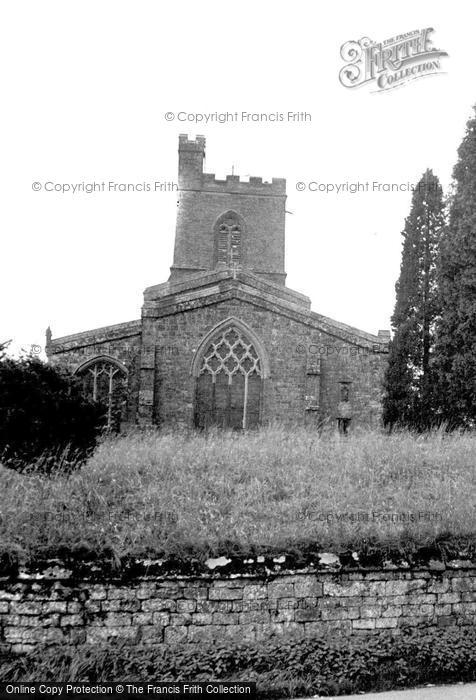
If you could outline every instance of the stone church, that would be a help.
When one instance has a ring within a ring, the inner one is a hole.
[[[309,298],[285,285],[285,217],[286,183],[283,178],[265,182],[258,176],[243,182],[236,174],[219,181],[214,174],[204,173],[205,137],[180,135],[178,155],[179,198],[173,263],[168,281],[145,289],[141,319],[53,339],[48,328],[46,350],[50,362],[66,366],[82,378],[84,391],[107,406],[109,423],[172,426],[220,426],[243,429],[276,420],[296,424],[376,427],[380,422],[383,371],[387,360],[389,331],[380,331],[375,335],[353,328],[312,311]]]

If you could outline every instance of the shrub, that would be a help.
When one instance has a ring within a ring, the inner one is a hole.
[[[67,468],[81,462],[91,454],[103,421],[104,407],[85,399],[82,395],[81,387],[77,379],[65,371],[56,368],[30,356],[17,359],[0,357],[0,459],[4,465],[21,471],[28,467],[48,472],[60,467]]]
[[[252,643],[189,644],[180,646],[151,648],[140,645],[117,643],[100,646],[84,645],[68,648],[52,646],[23,657],[5,657],[0,663],[0,672],[3,682],[112,682],[126,678],[129,682],[174,681],[204,682],[210,680],[256,681],[259,697],[288,697],[337,694],[398,688],[427,683],[443,683],[476,680],[476,631],[474,627],[461,628],[407,628],[397,637],[384,632],[368,637],[333,638],[319,637],[303,639],[277,637],[266,642]]]

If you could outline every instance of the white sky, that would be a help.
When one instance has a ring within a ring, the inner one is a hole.
[[[172,261],[176,206],[175,192],[67,194],[32,190],[32,181],[67,183],[112,181],[130,183],[176,180],[178,133],[207,136],[206,171],[222,176],[231,174],[287,178],[287,255],[288,286],[309,295],[316,311],[371,332],[389,327],[400,262],[400,233],[410,205],[411,193],[322,194],[296,191],[296,181],[343,182],[349,181],[414,182],[431,166],[446,188],[476,93],[474,76],[475,10],[470,2],[400,2],[396,5],[348,0],[326,4],[315,0],[215,2],[169,2],[105,0],[9,1],[0,7],[0,55],[2,64],[1,157],[1,297],[0,340],[13,338],[16,345],[44,344],[44,330],[50,323],[54,337],[139,318],[144,287],[166,281]],[[382,95],[369,88],[345,89],[337,78],[343,63],[339,53],[342,43],[365,36],[378,41],[425,27],[433,27],[432,44],[450,55],[441,61],[445,74],[421,79]],[[310,111],[312,123],[204,124],[166,122],[164,113]]]

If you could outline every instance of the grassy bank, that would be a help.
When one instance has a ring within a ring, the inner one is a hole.
[[[435,435],[418,437],[408,434],[385,435],[374,433],[342,437],[318,435],[306,430],[283,431],[276,427],[243,435],[234,433],[137,433],[103,442],[86,465],[68,477],[46,478],[35,474],[25,475],[0,467],[0,537],[3,551],[17,551],[24,560],[59,547],[111,548],[118,556],[211,556],[226,553],[289,552],[307,542],[317,542],[325,549],[360,546],[364,540],[394,546],[408,539],[424,545],[446,532],[456,537],[476,533],[476,435]]]

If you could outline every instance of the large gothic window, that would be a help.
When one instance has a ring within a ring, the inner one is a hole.
[[[241,264],[242,258],[242,224],[238,216],[235,212],[228,212],[220,217],[216,225],[216,263],[224,263],[229,267],[234,267]]]
[[[198,365],[195,410],[195,423],[197,427],[206,427],[212,425],[237,429],[253,428],[259,424],[262,380],[263,376],[262,362],[254,345],[243,330],[235,325],[231,325],[220,331],[206,344]]]
[[[126,392],[127,372],[123,366],[111,358],[100,357],[94,359],[79,367],[76,373],[82,380],[84,394],[103,405],[105,412],[106,425],[110,429],[119,429]]]

